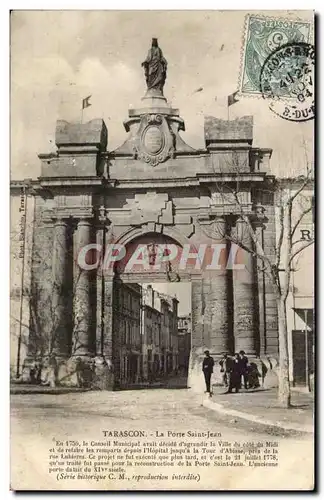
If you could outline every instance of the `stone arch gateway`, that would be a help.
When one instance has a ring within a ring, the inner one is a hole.
[[[203,244],[209,249],[220,244],[221,263],[214,269],[195,267],[195,263],[179,269],[179,259],[172,262],[169,271],[142,273],[151,280],[189,279],[192,284],[192,340],[189,385],[195,386],[204,349],[208,348],[215,358],[225,351],[243,349],[249,356],[278,357],[277,315],[273,290],[263,271],[258,268],[251,253],[241,252],[241,266],[233,269],[228,265],[230,235],[244,230],[243,212],[250,217],[256,231],[260,232],[264,246],[270,256],[275,244],[275,225],[272,195],[274,179],[268,168],[272,150],[253,147],[253,117],[247,116],[231,121],[205,116],[205,148],[196,150],[186,144],[180,134],[186,128],[178,110],[169,105],[163,95],[152,95],[148,92],[138,108],[130,109],[124,124],[127,135],[125,142],[113,152],[107,148],[108,132],[105,123],[99,119],[80,124],[58,121],[56,128],[56,153],[38,155],[42,162],[41,177],[34,183],[35,213],[31,294],[33,298],[28,355],[24,363],[24,376],[28,378],[28,370],[35,357],[47,354],[44,342],[39,346],[40,338],[46,338],[58,363],[62,384],[78,384],[75,367],[77,361],[93,366],[101,388],[114,389],[116,385],[114,346],[118,332],[114,332],[114,288],[117,279],[126,279],[126,274],[117,277],[115,271],[102,272],[101,268],[84,271],[78,267],[78,253],[88,244],[104,249],[113,244],[128,245],[137,239],[151,238],[153,244],[173,241],[183,250],[186,245],[198,252]],[[127,279],[144,279],[139,273]],[[248,237],[244,245],[254,245]]]

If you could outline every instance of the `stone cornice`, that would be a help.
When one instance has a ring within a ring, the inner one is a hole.
[[[231,173],[215,173],[197,174],[197,178],[199,179],[199,183],[223,182],[238,182],[236,181],[243,182],[263,182],[267,180],[271,182],[275,179],[275,176],[269,175],[264,172],[246,172],[239,174],[235,172]]]
[[[214,173],[198,174],[194,177],[165,178],[153,179],[155,178],[139,179],[108,179],[96,176],[90,177],[84,177],[48,178],[42,177],[37,180],[33,180],[28,182],[21,180],[11,181],[10,186],[11,191],[19,190],[24,187],[39,190],[43,188],[89,187],[98,187],[122,189],[147,188],[167,188],[190,187],[216,183],[226,183],[239,181],[241,183],[260,183],[266,181],[272,184],[275,180],[275,176],[260,172],[246,173],[238,175],[236,173],[230,174]]]
[[[92,207],[73,207],[69,209],[65,208],[55,207],[55,208],[42,211],[42,218],[43,222],[52,222],[58,220],[73,220],[86,219],[88,220],[93,219],[94,215]]]
[[[76,145],[73,145],[69,146],[61,146],[59,151],[55,153],[42,153],[38,154],[38,157],[42,160],[49,160],[55,158],[57,158],[62,155],[66,155],[87,154],[96,154],[100,152],[101,151],[99,147],[100,146],[93,145],[95,146],[88,145],[80,146]]]
[[[10,181],[10,191],[14,193],[17,189],[20,193],[21,189],[26,188],[28,193],[30,190],[32,194],[32,192],[36,187],[36,190],[39,186],[39,181],[34,179],[26,179],[22,180],[14,180]]]
[[[39,186],[49,188],[71,187],[94,186],[94,187],[101,186],[103,182],[102,177],[94,176],[90,177],[86,176],[84,177],[43,177],[39,178]]]
[[[255,173],[245,173],[240,175],[234,174],[223,174],[219,173],[203,174],[198,174],[194,177],[164,178],[154,179],[150,178],[146,179],[111,179],[107,182],[114,182],[117,189],[153,188],[171,188],[200,186],[205,184],[224,183],[235,182],[239,181],[241,183],[251,183],[268,181],[269,183],[273,183],[275,177],[271,175],[267,175],[266,173],[257,172]]]

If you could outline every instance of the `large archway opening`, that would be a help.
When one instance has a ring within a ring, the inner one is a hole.
[[[114,281],[113,318],[115,373],[115,382],[120,389],[148,387],[155,388],[159,387],[178,388],[187,387],[188,372],[191,344],[191,302],[190,259],[183,264],[183,246],[170,236],[150,232],[125,243],[119,242],[114,255],[117,259],[113,263]]]

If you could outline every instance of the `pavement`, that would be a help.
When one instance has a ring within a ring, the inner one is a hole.
[[[258,423],[228,416],[203,405],[204,395],[194,395],[190,389],[157,389],[120,390],[115,392],[101,391],[74,392],[57,394],[45,393],[11,394],[11,489],[60,490],[76,488],[76,482],[68,486],[66,482],[56,480],[55,476],[48,474],[48,454],[53,440],[101,441],[105,439],[102,430],[145,430],[148,436],[158,435],[162,439],[171,438],[169,433],[198,432],[208,431],[219,433],[222,439],[229,442],[244,441],[253,442],[278,441],[280,450],[280,467],[270,472],[267,467],[251,467],[248,474],[230,467],[200,468],[201,482],[190,481],[189,489],[259,489],[311,489],[313,482],[313,436],[310,434],[264,426]],[[133,489],[167,489],[167,484],[140,482]],[[90,483],[79,481],[76,489],[100,489],[100,483]],[[118,481],[109,485],[109,489],[127,489],[127,485]],[[183,489],[184,485],[180,483],[174,483],[173,489]],[[239,398],[252,397],[252,394],[243,395]]]
[[[213,397],[190,395],[205,407],[216,412],[220,415],[233,419],[249,421],[264,427],[271,427],[293,432],[314,433],[314,394],[310,393],[292,390],[292,407],[284,410],[278,403],[276,389],[241,390],[239,393],[225,394],[225,388],[214,387]],[[61,387],[52,387],[19,383],[21,384],[11,384],[10,389],[11,394],[57,394],[71,394],[88,392],[88,389]],[[146,390],[184,389],[186,385],[184,380],[179,377],[175,380],[170,379],[164,383],[157,382],[147,386],[140,385],[132,387],[131,391]],[[107,393],[104,390],[103,395]]]
[[[305,433],[314,433],[314,394],[292,390],[291,406],[288,410],[279,406],[276,389],[268,389],[242,390],[238,393],[225,394],[225,388],[215,388],[211,399],[207,394],[203,399],[203,406],[234,419],[244,420],[267,427],[271,427],[281,429],[287,431],[293,431]]]

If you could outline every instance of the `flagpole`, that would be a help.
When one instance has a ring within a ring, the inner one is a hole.
[[[238,91],[237,91],[227,97],[227,118],[228,122],[230,118],[230,113],[229,108],[234,104],[240,100],[236,98]]]
[[[91,104],[89,101],[89,100],[91,97],[91,95],[89,95],[89,96],[82,100],[81,114],[81,118],[80,119],[82,125],[83,121],[83,113],[84,109],[92,105]]]

